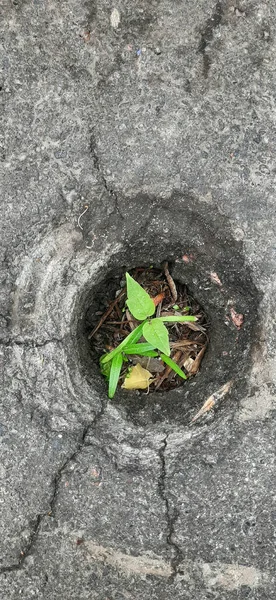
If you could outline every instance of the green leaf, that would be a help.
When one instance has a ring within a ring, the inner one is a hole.
[[[143,326],[143,335],[145,338],[153,347],[158,349],[165,354],[169,356],[170,355],[169,338],[168,330],[167,329],[160,318],[156,318],[149,321],[146,321]]]
[[[155,310],[155,306],[153,301],[150,297],[148,293],[126,272],[127,294],[127,299],[126,303],[132,315],[138,320],[143,320],[150,316],[154,314]]]
[[[158,357],[158,353],[154,351],[154,347],[151,344],[147,343],[139,343],[137,344],[132,344],[128,346],[124,349],[124,353],[130,355],[134,354],[135,355],[154,357]]]
[[[111,400],[113,398],[116,391],[117,386],[123,361],[123,357],[122,354],[118,354],[113,357],[110,370],[109,381],[108,395]]]
[[[180,367],[169,357],[164,354],[162,354],[160,355],[162,360],[181,377],[184,379],[187,379],[187,377]]]
[[[124,348],[131,343],[134,344],[141,338],[143,330],[143,327],[144,323],[141,323],[138,327],[125,338],[118,347],[113,350],[109,353],[105,355],[103,355],[100,359],[100,364],[102,365],[109,361],[113,359],[114,356],[121,353]]]
[[[140,343],[134,344],[132,343],[127,346],[124,350],[124,351],[126,354],[135,353],[136,350],[144,351],[148,351],[156,349],[153,346],[147,342],[142,342]]]
[[[102,365],[100,361],[101,373],[107,380],[108,381],[110,376],[111,362],[108,362]]]
[[[163,322],[193,322],[197,321],[197,317],[186,315],[188,316],[174,316],[162,317],[158,317],[158,321],[159,320]]]

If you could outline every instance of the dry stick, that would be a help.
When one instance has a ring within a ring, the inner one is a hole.
[[[184,347],[191,346],[204,346],[204,344],[195,340],[189,339],[185,339],[187,340],[180,340],[171,344],[171,347],[174,349],[180,349]]]
[[[125,321],[119,320],[121,321],[107,321],[106,320],[105,325],[119,325],[126,324],[130,322],[129,320],[123,320]],[[130,321],[135,324],[135,325],[134,329],[137,325],[137,322],[133,320],[134,321]]]
[[[122,315],[122,311],[120,309],[118,305],[118,303],[116,303],[114,307],[115,311],[117,314],[118,319],[121,319]]]
[[[202,326],[193,322],[187,322],[189,321],[185,322],[185,326],[194,331],[199,331],[205,334],[205,328]]]
[[[89,333],[88,339],[91,339],[102,325],[110,314],[118,302],[123,296],[124,295],[126,290],[124,288],[113,302],[112,302],[107,310],[101,318],[99,322],[94,328],[90,334]]]
[[[166,277],[171,293],[173,301],[176,302],[177,300],[177,290],[174,282],[172,277],[169,272],[168,268],[168,264],[167,260],[164,264],[163,269],[164,267],[164,273]]]
[[[161,313],[162,305],[162,299],[161,301],[157,306],[156,312],[156,316],[157,318],[160,317]]]
[[[125,312],[125,313],[127,321],[132,332],[136,327],[138,323],[136,322],[138,321],[134,321],[130,312],[127,308]]]
[[[160,387],[165,379],[167,379],[167,378],[172,370],[171,367],[170,368],[167,364],[164,375],[160,379],[155,387],[156,391]],[[180,358],[182,354],[183,353],[179,350],[172,356],[172,360],[177,363]]]

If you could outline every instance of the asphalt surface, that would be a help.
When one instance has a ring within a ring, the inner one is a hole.
[[[2,374],[0,417],[0,533],[0,598],[4,600],[168,600],[273,600],[275,593],[275,307],[276,220],[275,216],[276,62],[276,8],[273,0],[240,2],[199,0],[108,1],[74,0],[3,0],[1,7],[1,241],[0,338]],[[109,289],[115,277],[138,264],[158,264],[169,259],[175,277],[184,282],[206,310],[211,325],[210,344],[199,375],[173,393],[148,396],[120,392],[109,403],[104,382],[90,356],[87,335],[87,310],[97,306],[98,290]],[[191,425],[193,417],[212,393],[216,400],[214,409]]]

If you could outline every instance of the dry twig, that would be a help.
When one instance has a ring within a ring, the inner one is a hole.
[[[176,302],[178,296],[176,287],[173,279],[169,272],[168,267],[168,262],[166,261],[163,266],[165,275],[170,289],[173,301],[174,302]]]
[[[99,322],[88,336],[88,339],[91,339],[102,325],[113,310],[116,305],[126,292],[126,289],[123,289],[117,297],[110,305],[104,314],[101,318]]]
[[[170,366],[169,368],[168,364],[165,369],[165,371],[163,375],[157,383],[155,387],[155,390],[159,389],[165,379],[167,379],[172,370]],[[183,353],[179,350],[173,355],[172,360],[176,363],[178,363],[178,361],[180,358],[182,354]]]

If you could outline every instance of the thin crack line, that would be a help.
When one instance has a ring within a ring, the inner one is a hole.
[[[220,0],[221,1],[217,1],[214,11],[211,17],[207,19],[205,27],[201,34],[201,39],[198,48],[198,53],[202,54],[203,60],[203,74],[206,79],[208,76],[211,64],[211,59],[206,50],[209,45],[213,39],[214,31],[221,23],[223,16],[224,3]]]
[[[180,549],[173,539],[175,532],[175,524],[179,516],[179,514],[176,508],[171,506],[168,498],[166,494],[166,486],[165,482],[167,474],[166,471],[166,463],[165,454],[167,446],[167,435],[166,435],[159,450],[159,455],[161,468],[158,482],[158,486],[159,494],[165,505],[165,510],[167,525],[167,536],[166,538],[168,546],[173,550],[173,555],[171,559],[171,566],[173,572],[171,578],[174,579],[177,574],[177,568],[183,557]]]
[[[20,555],[18,562],[13,564],[6,567],[0,567],[0,573],[11,572],[18,570],[21,568],[26,558],[29,554],[37,538],[41,522],[44,515],[38,514],[36,518],[34,523],[33,530],[30,535],[29,540],[27,544],[23,550],[21,550]]]
[[[92,155],[94,167],[98,173],[100,181],[104,188],[107,192],[114,202],[114,212],[116,211],[123,220],[124,217],[120,210],[119,205],[119,201],[117,193],[114,189],[109,186],[106,179],[100,164],[99,155],[98,157],[96,146],[96,141],[93,134],[90,139],[90,151]]]

